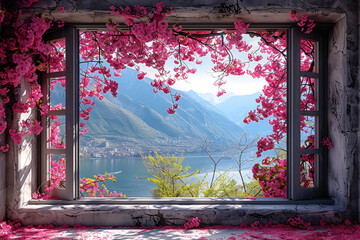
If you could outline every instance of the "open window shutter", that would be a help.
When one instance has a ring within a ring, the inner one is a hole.
[[[51,194],[59,199],[72,200],[79,197],[79,173],[78,169],[79,163],[79,143],[78,139],[79,131],[79,69],[79,36],[77,28],[67,27],[59,31],[47,34],[45,41],[53,45],[54,49],[64,52],[64,57],[59,59],[52,59],[55,61],[62,61],[62,66],[55,69],[48,69],[47,73],[43,74],[42,88],[43,88],[45,104],[50,105],[49,113],[42,116],[42,122],[44,129],[41,138],[41,183],[58,180],[59,185],[52,190]],[[61,139],[50,141],[55,121],[59,122],[58,129],[61,133],[57,136]],[[61,174],[65,169],[65,175]],[[61,167],[66,167],[60,171]],[[50,54],[49,58],[54,57]]]
[[[289,30],[288,35],[288,57],[287,61],[288,67],[288,141],[288,195],[290,199],[295,200],[309,199],[323,196],[326,192],[326,152],[321,143],[322,139],[327,136],[326,117],[326,108],[325,97],[327,89],[326,79],[327,67],[327,44],[326,31],[316,30],[310,34],[304,34],[299,27],[294,27]],[[316,99],[310,102],[308,101],[309,97]]]

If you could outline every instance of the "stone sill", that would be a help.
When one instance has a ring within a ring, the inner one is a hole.
[[[77,224],[88,226],[124,226],[128,227],[141,226],[182,225],[191,217],[199,217],[204,225],[232,225],[236,226],[244,222],[251,224],[255,221],[265,224],[269,221],[275,224],[282,223],[286,223],[287,219],[295,217],[302,217],[305,221],[310,221],[314,224],[318,224],[321,219],[327,219],[327,222],[335,223],[342,221],[345,215],[345,211],[339,205],[334,205],[334,201],[329,199],[322,199],[303,201],[291,201],[287,199],[259,199],[255,200],[241,199],[161,199],[156,199],[152,198],[146,199],[133,198],[123,199],[94,199],[89,199],[74,201],[52,200],[31,200],[26,204],[18,208],[16,212],[20,213],[23,224],[49,224],[60,225],[67,224],[71,226]]]
[[[213,202],[202,200],[195,200],[191,201],[185,200],[172,200],[170,203],[169,200],[155,200],[149,201],[145,199],[141,200],[126,200],[122,201],[109,199],[100,200],[94,199],[89,199],[87,200],[70,201],[58,200],[30,200],[27,205],[23,206],[22,210],[27,211],[54,211],[75,210],[73,211],[90,210],[100,212],[106,212],[110,210],[121,210],[130,209],[135,210],[139,209],[154,210],[168,210],[172,211],[177,210],[204,210],[208,209],[229,210],[244,210],[259,211],[263,210],[284,211],[309,211],[313,212],[336,211],[343,211],[342,207],[332,204],[335,202],[330,199],[325,199],[301,201],[292,201],[287,199],[279,200],[252,200],[244,199],[236,201],[225,201],[227,200]]]
[[[300,200],[296,201],[282,198],[258,198],[254,200],[243,198],[134,198],[109,198],[105,197],[103,198],[82,198],[78,200],[69,201],[67,200],[41,200],[33,199],[28,202],[29,205],[91,205],[95,204],[114,205],[160,205],[164,204],[169,205],[238,205],[306,205],[315,205],[319,204],[324,205],[334,205],[334,200],[326,198],[320,199],[304,200]]]

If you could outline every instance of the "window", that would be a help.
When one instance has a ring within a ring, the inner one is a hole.
[[[288,147],[289,181],[289,194],[291,198],[295,200],[324,196],[326,193],[326,187],[324,179],[326,175],[326,153],[320,143],[321,139],[327,136],[326,128],[326,115],[325,92],[320,89],[327,89],[326,80],[326,65],[327,49],[326,32],[317,31],[308,36],[302,35],[299,29],[293,28],[289,31],[289,54],[288,67],[289,71],[288,88]],[[314,59],[314,64],[304,68],[300,68],[300,61],[304,60],[307,51],[311,53],[310,57]],[[304,97],[310,90],[315,96],[315,104],[309,105],[302,105]],[[305,119],[306,126],[301,126],[301,119]],[[307,178],[306,182],[300,180],[303,178]],[[313,162],[310,167],[307,162]],[[307,50],[303,47],[311,47]],[[307,90],[301,91],[302,87]]]
[[[57,179],[59,187],[53,189],[55,195],[62,199],[72,200],[79,198],[79,186],[78,179],[79,149],[78,139],[79,123],[79,112],[74,109],[78,109],[79,102],[78,95],[78,81],[79,77],[78,70],[78,31],[74,28],[67,28],[65,30],[48,37],[54,39],[53,43],[56,51],[59,51],[64,56],[57,59],[65,62],[57,69],[49,69],[48,73],[44,75],[43,86],[44,91],[47,97],[46,102],[50,107],[49,113],[42,117],[42,123],[47,127],[42,134],[41,138],[42,143],[41,180],[42,183],[47,183],[52,180],[54,174],[62,175]],[[62,84],[66,86],[62,94],[63,98],[54,103],[51,97],[51,85]],[[59,137],[60,132],[60,138],[53,141],[48,140],[54,137]],[[60,165],[66,158],[65,167]],[[57,142],[57,144],[52,143]]]
[[[297,28],[290,28],[287,33],[287,149],[287,197],[292,200],[299,200],[325,196],[326,192],[326,185],[324,179],[326,175],[326,151],[320,143],[323,138],[327,136],[325,116],[326,112],[325,105],[325,92],[320,90],[326,89],[326,32],[318,31],[309,35],[305,35]],[[41,119],[48,130],[42,134],[42,182],[51,181],[51,172],[56,173],[65,167],[65,175],[56,179],[58,187],[54,188],[54,194],[62,199],[72,200],[80,198],[80,169],[79,156],[81,152],[79,143],[81,123],[79,119],[79,108],[80,85],[79,32],[76,28],[68,27],[61,32],[48,36],[48,40],[52,42],[56,50],[64,55],[64,68],[50,70],[44,77],[44,84],[43,88],[47,96],[51,96],[46,103],[50,104],[50,112]],[[51,85],[62,84],[66,86],[66,90],[61,95],[64,99],[53,102]],[[63,136],[56,141],[58,144],[51,144],[49,140],[55,132]],[[305,59],[312,64],[301,64]],[[313,101],[307,102],[308,97],[313,97]],[[49,165],[51,157],[53,165]]]

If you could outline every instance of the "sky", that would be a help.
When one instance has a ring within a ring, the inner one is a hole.
[[[213,84],[215,80],[211,68],[213,64],[210,59],[209,55],[200,59],[203,61],[200,65],[193,63],[186,63],[191,68],[195,67],[198,71],[194,74],[189,74],[189,78],[186,80],[177,81],[172,87],[178,90],[185,91],[193,90],[198,93],[211,93],[216,95],[218,90],[217,86],[214,86]],[[229,76],[225,78],[227,82],[223,87],[227,93],[231,93],[233,95],[249,95],[254,93],[261,92],[262,89],[266,82],[265,79],[252,78],[250,75],[245,74],[240,76]],[[236,58],[244,61],[248,61],[247,53],[240,53],[236,50],[232,50],[232,52]],[[254,47],[248,52],[250,52],[256,49],[258,45],[257,43],[257,39],[252,39],[246,35],[244,35],[244,39]],[[153,79],[155,78],[156,71],[152,69],[141,66],[141,67],[147,73],[146,77]],[[173,61],[169,61],[165,64],[167,69],[173,69],[175,65]],[[250,70],[255,66],[250,65]]]

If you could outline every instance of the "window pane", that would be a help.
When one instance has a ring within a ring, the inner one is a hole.
[[[65,188],[66,184],[66,176],[65,171],[66,167],[64,166],[66,165],[65,158],[66,160],[65,154],[48,154],[48,161],[50,161],[50,187],[52,187]]]
[[[66,126],[66,116],[64,115],[50,115],[52,116],[48,116],[48,148],[65,148],[66,134],[66,130],[65,132]]]
[[[318,93],[317,95],[318,90],[316,85],[317,79],[313,78],[305,77],[301,77],[300,89],[301,93],[300,106],[300,110],[309,111],[313,111],[318,110],[317,103]]]
[[[317,117],[313,116],[301,116],[301,123],[300,142],[301,146],[299,146],[303,149],[311,149],[318,148],[317,138],[316,133],[316,125]]]
[[[309,188],[316,187],[315,180],[315,158],[317,158],[317,155],[315,154],[302,154],[300,157],[300,182],[301,188]]]
[[[66,82],[65,77],[59,77],[57,78],[51,78],[50,81],[50,110],[65,110],[66,102],[66,92],[65,88],[66,86]]]
[[[64,71],[66,70],[65,65],[66,67],[66,43],[65,39],[59,39],[61,40],[57,40],[49,42],[49,43],[52,47],[51,52],[49,58],[49,71],[50,73]]]
[[[300,44],[300,59],[301,63],[300,66],[300,70],[304,72],[314,72],[314,73],[318,72],[318,57],[317,53],[318,49],[317,45],[318,46],[317,42],[311,40],[301,39]]]

